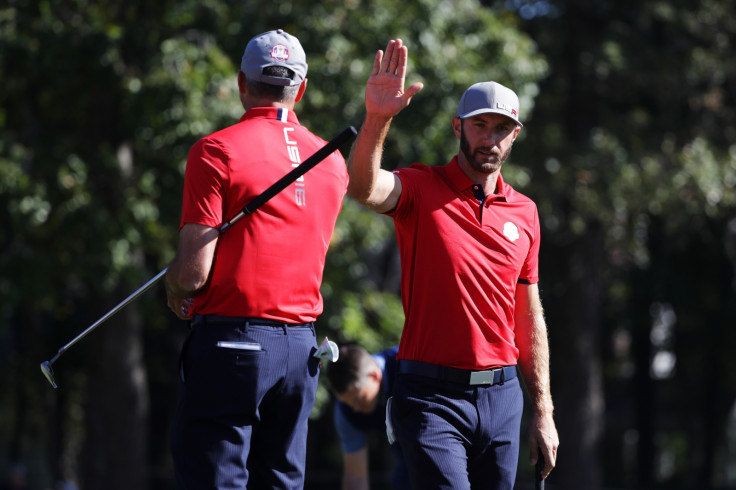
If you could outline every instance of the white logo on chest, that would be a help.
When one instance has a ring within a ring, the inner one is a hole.
[[[505,222],[503,228],[503,234],[509,241],[513,242],[519,238],[519,234],[518,229],[512,222]]]

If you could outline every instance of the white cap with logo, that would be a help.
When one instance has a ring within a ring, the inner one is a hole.
[[[524,126],[519,120],[519,101],[517,96],[514,91],[496,82],[495,81],[477,83],[468,88],[462,96],[458,107],[457,116],[462,119],[485,113],[497,113],[508,117],[515,121],[519,125]]]

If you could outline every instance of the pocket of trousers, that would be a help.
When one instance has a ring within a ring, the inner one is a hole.
[[[251,351],[261,351],[261,346],[259,343],[247,342],[220,341],[216,344],[218,348]]]
[[[389,397],[386,404],[386,414],[385,421],[387,438],[390,445],[394,444],[396,440],[392,422],[391,415],[392,397]]]

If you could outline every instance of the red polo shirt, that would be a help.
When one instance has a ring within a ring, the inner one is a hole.
[[[537,283],[538,279],[539,224],[536,204],[505,183],[499,174],[497,194],[487,196],[482,207],[472,192],[473,183],[460,168],[456,157],[444,167],[430,167],[420,164],[395,171],[402,183],[402,193],[396,209],[387,214],[394,219],[402,266],[401,292],[405,315],[405,323],[397,358],[413,360],[465,369],[484,369],[517,363],[518,355],[514,335],[514,299],[517,282]]]
[[[314,321],[323,309],[320,289],[326,253],[347,187],[348,179],[345,162],[339,151],[334,153],[259,208],[255,213],[245,216],[220,236],[210,279],[204,290],[195,297],[194,313],[266,318],[293,323]],[[325,142],[300,125],[293,111],[274,108],[254,108],[247,111],[238,123],[201,139],[190,150],[186,166],[181,226],[192,223],[215,227],[237,215],[247,203],[323,146]]]

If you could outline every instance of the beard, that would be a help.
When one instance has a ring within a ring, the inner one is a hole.
[[[471,148],[469,143],[465,137],[462,125],[461,126],[460,148],[465,157],[472,169],[478,172],[486,174],[490,174],[499,170],[504,162],[510,154],[513,144],[513,142],[505,152],[494,152],[494,147],[487,146]]]

